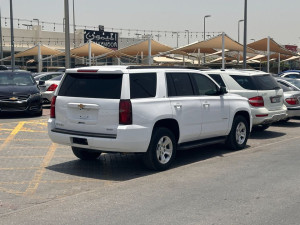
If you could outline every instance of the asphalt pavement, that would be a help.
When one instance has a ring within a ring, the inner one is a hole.
[[[170,170],[162,172],[149,171],[142,164],[139,156],[131,154],[102,154],[98,160],[89,163],[78,160],[71,152],[70,147],[52,144],[47,135],[47,110],[44,116],[35,118],[0,118],[0,191],[0,224],[120,224],[124,225],[141,224],[208,224],[233,225],[237,224],[292,225],[300,225],[300,215],[300,119],[292,120],[287,123],[278,123],[263,132],[252,132],[246,149],[235,152],[229,151],[221,145],[217,145],[179,152],[175,164]]]

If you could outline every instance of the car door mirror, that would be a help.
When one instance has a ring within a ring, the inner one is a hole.
[[[40,80],[38,84],[39,85],[44,85],[46,83],[44,82],[46,81]]]
[[[221,86],[220,86],[219,90],[219,94],[222,95],[228,93],[227,89],[225,88],[227,87]]]

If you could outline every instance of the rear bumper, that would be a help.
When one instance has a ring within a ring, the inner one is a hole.
[[[299,117],[300,115],[300,106],[296,107],[288,107],[288,112],[287,110],[288,116],[289,117]]]
[[[108,152],[126,152],[130,153],[139,152],[146,152],[149,144],[152,131],[150,128],[136,125],[124,126],[119,126],[116,135],[109,135],[90,133],[83,133],[66,130],[58,129],[55,128],[55,119],[48,119],[48,133],[51,140],[56,143],[64,145],[77,147],[89,149],[98,150]],[[73,138],[82,138],[87,140],[87,145],[77,144],[73,143]]]
[[[286,119],[288,116],[287,111],[285,106],[283,109],[274,111],[269,111],[266,109],[256,109],[251,111],[253,118],[253,125],[264,125],[271,124],[278,121]],[[259,116],[257,115],[266,115],[264,116]]]

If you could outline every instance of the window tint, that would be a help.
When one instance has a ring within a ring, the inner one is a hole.
[[[130,95],[132,99],[137,98],[146,98],[155,97],[156,95],[156,84],[157,78],[156,73],[147,73],[139,74],[141,73],[137,74],[130,74]]]
[[[279,86],[275,79],[275,78],[268,74],[266,75],[252,76],[252,78],[257,87],[258,90],[270,90],[274,89]]]
[[[209,74],[209,76],[213,79],[221,86],[226,87],[226,86],[221,76],[222,75],[216,74]]]
[[[215,95],[218,93],[218,89],[216,84],[207,77],[203,75],[199,74],[191,74],[191,75],[195,81],[196,87],[196,93],[200,95]]]
[[[190,96],[194,95],[193,89],[190,78],[188,73],[167,73],[168,94],[170,96],[168,97],[175,96]]]
[[[284,92],[291,91],[294,89],[290,87],[285,84],[280,82],[279,80],[278,82],[279,86],[282,90],[283,89]]]
[[[298,74],[289,74],[284,77],[291,78],[300,78],[300,75]]]
[[[63,82],[58,95],[63,96],[75,97],[96,98],[115,99],[119,99],[121,94],[122,74],[80,74],[67,74]]]
[[[257,89],[250,76],[246,76],[234,75],[230,75],[240,86],[246,89],[251,90],[257,90]]]

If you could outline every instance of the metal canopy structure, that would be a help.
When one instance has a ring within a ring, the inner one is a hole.
[[[173,50],[169,52],[171,53],[175,53],[173,51],[183,51],[189,53],[197,53],[199,48],[201,53],[207,53],[211,54],[217,52],[213,49],[222,49],[222,34],[207,40],[196,42],[190,44]],[[243,45],[242,45],[229,37],[228,35],[224,34],[224,48],[228,51],[238,51],[242,52],[243,50]],[[255,50],[251,49],[252,48],[247,48],[247,52],[250,53],[256,53]]]
[[[295,55],[297,54],[293,52],[287,49],[286,49],[280,45],[271,38],[270,39],[270,48],[269,46],[270,52],[278,53],[286,55]],[[263,51],[267,52],[268,50],[268,38],[264,38],[264,39],[259,40],[255,42],[248,44],[247,46],[251,48],[259,51]]]
[[[113,52],[114,51],[110,49],[96,43],[92,42],[88,42],[83,45],[76,48],[71,49],[70,53],[72,54],[70,55],[75,55],[81,57],[88,57],[89,55],[90,54],[96,56],[102,55],[111,52]]]

